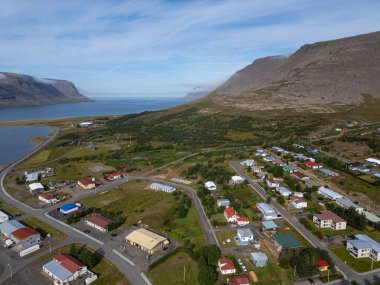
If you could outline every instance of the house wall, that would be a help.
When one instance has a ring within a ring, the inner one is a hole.
[[[103,232],[107,232],[107,229],[106,229],[102,227],[87,220],[85,220],[85,224],[87,224],[87,225],[92,227],[98,230]]]
[[[22,240],[19,240],[15,238],[12,236],[12,239],[17,243],[15,244],[19,244],[23,249],[28,248],[32,246],[36,243],[41,239],[39,234],[37,234],[32,236],[31,236],[26,239]]]

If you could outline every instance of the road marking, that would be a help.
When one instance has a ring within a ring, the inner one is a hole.
[[[141,276],[146,283],[146,284],[151,285],[152,285],[152,284],[143,272],[141,272]]]
[[[121,253],[115,249],[112,250],[112,251],[121,258],[126,261],[132,266],[135,266],[135,263],[134,263],[129,259],[126,257]]]
[[[75,231],[80,234],[98,243],[102,245],[104,245],[104,242],[102,242],[95,238],[75,228],[65,223],[54,218],[47,213],[46,211],[45,216],[56,222],[61,224],[62,225],[67,227],[74,231]]]

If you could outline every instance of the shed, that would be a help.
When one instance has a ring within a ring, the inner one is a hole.
[[[29,184],[28,186],[30,190],[31,195],[32,194],[39,193],[45,190],[43,185],[40,183],[31,183],[33,184]]]
[[[175,191],[177,189],[174,187],[169,185],[158,183],[152,183],[150,186],[150,188],[155,190],[159,190],[163,191],[167,193],[171,193]]]
[[[265,230],[272,231],[277,229],[278,227],[278,226],[275,222],[271,221],[263,221],[262,224]]]
[[[275,239],[278,245],[279,244],[282,248],[289,249],[290,249],[302,247],[301,243],[295,238],[293,234],[289,233],[279,233],[275,235]]]
[[[251,254],[251,259],[253,263],[256,267],[262,267],[266,266],[268,262],[268,258],[266,254],[262,252],[254,252],[252,253]]]

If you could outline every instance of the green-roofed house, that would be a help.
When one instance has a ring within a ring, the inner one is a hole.
[[[292,249],[302,247],[302,245],[300,241],[295,238],[293,234],[289,233],[279,233],[274,236],[275,240],[278,246],[280,246],[284,249]]]
[[[287,172],[292,173],[297,169],[289,165],[284,165],[283,168],[283,170]]]

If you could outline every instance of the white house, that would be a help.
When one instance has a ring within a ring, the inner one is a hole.
[[[380,166],[380,161],[379,159],[371,158],[367,158],[369,159],[365,159],[365,161],[371,164],[375,165]]]
[[[344,219],[332,212],[328,210],[324,210],[321,214],[314,214],[313,217],[313,221],[316,226],[320,228],[331,228],[334,230],[342,230],[346,229],[347,223]]]
[[[236,273],[236,269],[233,262],[230,259],[226,258],[222,258],[218,260],[218,266],[220,271],[222,275],[231,274],[232,274]]]
[[[1,223],[5,222],[9,220],[9,216],[3,212],[1,210],[0,212],[0,223]]]
[[[267,183],[268,187],[273,188],[279,187],[279,184],[276,180],[272,179],[266,179],[266,185]]]
[[[211,181],[207,181],[204,186],[210,191],[218,190],[217,189],[216,185],[215,183]]]
[[[351,240],[347,240],[346,247],[346,248],[353,257],[357,258],[361,258],[368,257],[374,260],[375,261],[380,261],[380,244],[371,238],[366,235],[360,234],[358,234],[354,236],[356,239]]]
[[[249,228],[241,228],[237,229],[237,236],[240,242],[246,243],[250,242],[254,240],[254,236],[252,232]]]
[[[290,190],[285,187],[279,186],[280,187],[276,187],[276,191],[282,195],[282,196],[287,197],[291,195],[293,193]]]
[[[306,202],[303,198],[293,195],[289,197],[289,198],[291,202],[291,204],[294,208],[299,209],[306,208],[308,205],[307,200]]]
[[[254,166],[254,160],[250,159],[240,162],[240,166],[241,165],[245,166],[250,167]]]
[[[151,189],[163,191],[167,193],[171,193],[175,191],[176,189],[176,188],[172,186],[159,183],[153,183],[149,186]]]
[[[33,184],[29,184],[28,186],[30,190],[30,193],[33,194],[41,192],[45,191],[44,190],[44,186],[40,183],[31,183]]]
[[[244,180],[242,177],[235,175],[237,176],[232,176],[231,179],[232,184],[241,184],[245,181]]]
[[[39,200],[45,203],[50,204],[54,204],[59,202],[59,200],[55,198],[55,196],[51,194],[47,193],[46,194],[42,194],[38,195]]]

